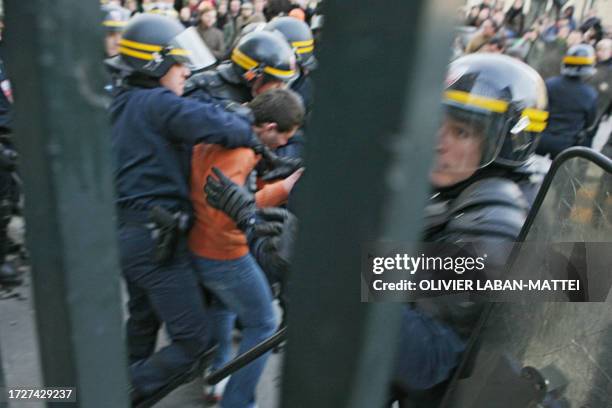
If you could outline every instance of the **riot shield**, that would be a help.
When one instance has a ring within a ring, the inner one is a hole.
[[[567,299],[563,302],[525,302],[488,304],[472,337],[464,359],[441,404],[443,408],[469,408],[582,407],[597,408],[610,407],[612,403],[612,306],[609,297],[609,276],[589,276],[590,271],[580,278],[591,284],[580,299]],[[601,257],[591,252],[591,246],[612,242],[612,160],[589,149],[577,148],[563,153],[553,163],[518,239],[526,244],[537,242],[560,243],[574,243],[561,246],[567,253],[558,254],[584,266],[583,270],[605,270],[607,275],[612,275],[612,267],[597,265]],[[519,250],[511,259],[511,269],[518,267],[530,269],[517,260],[521,255]],[[589,302],[596,299],[601,303],[568,303],[574,301]],[[558,267],[556,273],[572,273]]]

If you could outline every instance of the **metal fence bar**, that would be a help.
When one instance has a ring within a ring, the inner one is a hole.
[[[308,132],[307,168],[297,200],[300,222],[300,235],[295,252],[290,297],[289,334],[282,401],[282,407],[355,408],[382,407],[387,392],[399,319],[398,305],[369,305],[360,303],[360,250],[363,243],[384,237],[392,240],[413,241],[418,239],[427,188],[427,174],[434,138],[444,72],[448,58],[454,16],[458,1],[410,1],[375,3],[364,0],[346,2],[329,0],[325,4],[324,42],[320,51],[321,69],[315,73],[317,97],[312,126]]]
[[[115,235],[112,178],[107,118],[104,107],[102,55],[103,47],[99,2],[70,0],[32,0],[28,1],[10,0],[6,2],[8,58],[6,62],[16,90],[16,140],[20,153],[26,200],[27,241],[32,257],[33,284],[44,386],[77,386],[78,407],[128,407],[127,374],[121,323],[119,288],[119,273]]]

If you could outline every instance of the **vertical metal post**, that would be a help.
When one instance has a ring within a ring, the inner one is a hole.
[[[282,400],[282,407],[355,408],[381,407],[387,394],[399,323],[399,305],[360,304],[360,252],[362,243],[382,238],[400,241],[418,241],[427,188],[427,173],[435,137],[444,72],[447,64],[454,16],[460,1],[424,0],[389,2],[375,5],[367,0],[353,0],[347,13],[347,2],[326,0],[324,39],[320,52],[321,70],[315,73],[317,97],[307,152],[307,168],[297,200],[300,222],[300,234],[295,253],[292,277],[288,350]]]
[[[4,371],[2,359],[2,351],[0,346],[0,392],[5,392],[3,391],[6,385],[4,374]],[[3,397],[4,399],[4,395],[0,395],[0,401]]]
[[[32,257],[33,284],[42,368],[45,386],[77,386],[78,407],[127,407],[127,373],[121,323],[119,279],[115,233],[109,135],[103,90],[104,72],[102,66],[103,44],[99,4],[95,1],[59,0],[51,2],[44,0],[8,0],[6,4],[7,32],[5,41],[9,48],[7,65],[14,84],[16,101],[16,126],[15,137],[20,153],[26,200],[27,241]]]

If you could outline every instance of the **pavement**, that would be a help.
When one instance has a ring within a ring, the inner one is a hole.
[[[23,271],[24,282],[21,286],[8,290],[0,290],[0,347],[3,370],[7,387],[17,387],[22,388],[41,387],[43,383],[40,368],[37,338],[35,324],[35,312],[33,307],[30,274],[28,268],[24,266]],[[258,408],[277,408],[279,404],[280,379],[283,357],[283,352],[276,354],[271,354],[259,384],[256,392]],[[204,385],[202,377],[178,388],[155,406],[155,408],[169,408],[182,407],[186,408],[207,407],[213,408],[219,405],[206,405],[204,399]],[[28,402],[8,405],[7,408],[43,408],[44,404]],[[162,334],[159,341],[159,347],[163,347],[168,340]]]
[[[24,388],[41,387],[43,383],[41,373],[36,330],[30,271],[27,265],[20,266],[24,280],[22,285],[9,289],[0,289],[0,353],[2,364],[0,375],[4,373],[5,382],[7,387],[17,387]],[[279,404],[280,379],[282,368],[283,355],[282,351],[277,354],[271,354],[256,391],[258,408],[277,408]],[[185,408],[218,407],[217,405],[206,405],[204,399],[204,385],[202,377],[178,388],[155,406],[155,408],[170,408],[181,407]],[[10,223],[10,233],[14,240],[22,243],[24,226],[22,219],[16,218]],[[18,408],[22,407],[33,408],[44,408],[44,404],[32,402],[7,404],[0,401],[0,408]],[[157,347],[163,347],[168,341],[161,331]],[[127,302],[127,296],[123,290],[123,299]]]

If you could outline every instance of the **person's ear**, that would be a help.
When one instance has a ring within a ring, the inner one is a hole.
[[[278,126],[277,127],[277,123],[273,122],[266,122],[260,124],[254,125],[254,128],[259,132],[268,132],[272,130],[276,130]]]

